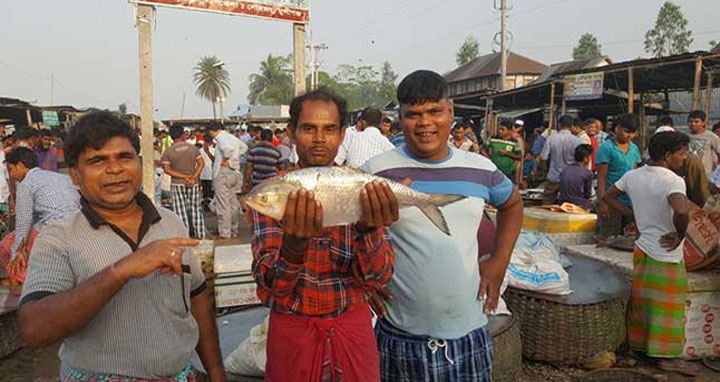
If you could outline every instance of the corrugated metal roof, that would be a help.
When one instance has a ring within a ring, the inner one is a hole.
[[[543,82],[567,72],[577,70],[600,67],[612,64],[612,61],[609,57],[605,56],[596,58],[563,62],[550,65],[534,82],[539,83]]]
[[[501,53],[493,53],[478,57],[448,73],[445,76],[446,81],[450,83],[475,78],[500,74]],[[507,62],[507,75],[518,74],[541,74],[547,69],[546,65],[510,51]]]

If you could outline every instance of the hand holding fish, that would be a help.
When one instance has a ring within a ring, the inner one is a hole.
[[[387,227],[399,219],[399,207],[397,199],[394,193],[386,182],[373,181],[366,184],[360,195],[360,199],[362,207],[362,214],[356,225],[357,229],[362,232],[378,228]]]
[[[304,252],[308,247],[310,239],[321,234],[323,217],[322,208],[320,202],[316,200],[314,194],[304,189],[290,192],[287,201],[283,218],[283,227],[284,231],[283,242],[283,249],[282,254],[287,261],[294,263],[302,263],[304,260]]]

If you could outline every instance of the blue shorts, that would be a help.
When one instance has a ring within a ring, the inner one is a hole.
[[[417,336],[406,332],[392,326],[385,320],[379,320],[376,325],[375,332],[380,358],[381,379],[385,382],[490,382],[494,355],[492,339],[485,327],[479,328],[460,338],[451,340],[435,339],[425,336]]]

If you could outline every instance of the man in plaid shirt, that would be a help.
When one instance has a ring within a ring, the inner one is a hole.
[[[386,237],[385,228],[398,219],[398,202],[386,183],[368,183],[360,197],[364,213],[356,224],[322,228],[322,207],[309,189],[290,193],[282,221],[277,221],[251,210],[250,215],[253,236],[252,243],[254,257],[253,273],[258,286],[258,295],[271,310],[267,344],[266,381],[379,381],[379,358],[371,323],[371,312],[367,302],[367,295],[384,287],[391,278],[394,259],[393,250]],[[297,147],[300,167],[331,166],[344,136],[346,124],[346,101],[319,89],[295,98],[290,105],[291,132]]]

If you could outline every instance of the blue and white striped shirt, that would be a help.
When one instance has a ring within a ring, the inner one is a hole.
[[[69,176],[50,171],[43,170],[39,168],[31,168],[21,182],[17,185],[16,200],[15,236],[12,248],[12,259],[14,259],[21,242],[26,241],[32,228],[38,231],[43,227],[54,221],[71,215],[79,209],[79,195]]]
[[[439,161],[429,161],[413,158],[404,145],[371,159],[362,167],[365,171],[397,181],[411,178],[411,188],[428,193],[466,195],[466,199],[445,206],[441,209],[452,235],[442,234],[418,208],[403,208],[400,212],[400,219],[390,227],[391,240],[395,253],[394,273],[389,285],[393,298],[388,320],[393,326],[416,335],[424,335],[440,339],[453,339],[462,337],[486,324],[487,320],[483,312],[483,303],[477,300],[480,279],[478,263],[478,242],[477,233],[486,203],[499,207],[509,200],[513,192],[513,184],[490,160],[474,153],[450,148],[449,156]]]

